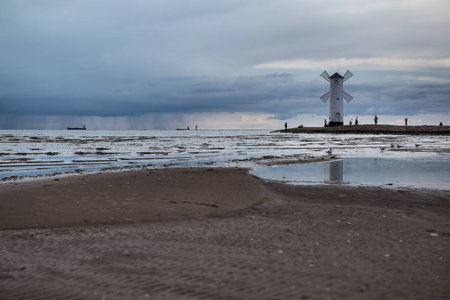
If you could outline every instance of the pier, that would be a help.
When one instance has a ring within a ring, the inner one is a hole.
[[[391,125],[341,125],[343,126],[321,127],[302,127],[277,130],[274,132],[301,133],[318,133],[351,134],[397,134],[401,135],[405,134],[412,135],[450,135],[450,126],[433,126],[429,125],[417,126]]]

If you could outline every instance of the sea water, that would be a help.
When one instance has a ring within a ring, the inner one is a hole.
[[[188,167],[243,167],[252,169],[255,176],[298,184],[349,184],[427,187],[449,189],[450,167],[450,136],[367,135],[333,134],[297,134],[273,132],[262,130],[121,130],[46,131],[32,130],[0,130],[0,178],[5,181],[53,175],[119,170],[135,168]],[[303,164],[311,160],[316,161],[331,161],[324,163]],[[266,165],[278,165],[270,167]]]

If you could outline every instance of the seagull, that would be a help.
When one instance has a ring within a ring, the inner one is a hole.
[[[330,150],[326,151],[329,155],[330,154],[332,153],[332,149],[328,149]]]
[[[397,148],[402,148],[404,146],[402,146],[398,144],[397,143]]]
[[[419,144],[415,144],[415,148],[416,147],[422,146]]]
[[[379,147],[383,152],[386,148],[382,146]]]
[[[393,147],[391,148],[395,147],[395,145],[391,143],[390,147]]]

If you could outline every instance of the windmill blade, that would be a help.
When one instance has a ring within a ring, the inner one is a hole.
[[[320,97],[320,98],[325,104],[328,100],[330,96],[330,92],[325,93],[323,96]]]
[[[322,72],[320,76],[329,82],[330,82],[330,78],[329,80],[330,75],[328,74],[326,70],[323,72]]]
[[[349,94],[347,92],[343,91],[343,96],[347,103],[350,103],[353,99],[353,97]]]
[[[353,76],[353,75],[348,69],[344,75],[344,77],[343,82],[344,82]]]

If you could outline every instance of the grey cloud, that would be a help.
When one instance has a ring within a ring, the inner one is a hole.
[[[448,1],[440,0],[433,6],[429,5],[416,9],[411,5],[400,5],[395,1],[369,1],[357,4],[353,1],[341,1],[339,5],[330,6],[328,1],[244,1],[236,0],[216,2],[207,0],[185,1],[102,1],[2,1],[0,7],[0,113],[14,115],[70,115],[107,117],[116,116],[138,116],[151,113],[234,112],[248,112],[274,114],[276,118],[285,119],[302,113],[325,114],[328,108],[318,99],[327,89],[319,77],[321,70],[274,73],[252,69],[256,65],[277,60],[391,56],[400,53],[406,56],[449,57],[450,41],[441,30],[450,24]],[[448,84],[381,83],[353,83],[350,92],[356,99],[345,108],[347,112],[361,113],[375,109],[385,112],[404,112],[415,113],[448,111]]]
[[[11,60],[24,68],[38,70],[47,69],[59,73],[80,72],[79,76],[88,75],[96,69],[103,77],[120,72],[123,76],[172,75],[212,75],[218,72],[231,72],[273,60],[303,58],[364,57],[391,55],[400,51],[407,54],[413,50],[428,55],[431,51],[438,55],[448,55],[450,43],[440,32],[450,21],[433,15],[433,9],[419,11],[393,3],[381,1],[387,10],[373,9],[355,13],[354,9],[364,5],[342,3],[330,10],[328,2],[256,1],[243,2],[239,1],[214,2],[208,1],[139,1],[133,5],[125,1],[82,1],[46,2],[37,4],[33,1],[13,1],[1,4],[6,11],[2,29],[2,38],[5,49],[0,51],[5,60]]]

